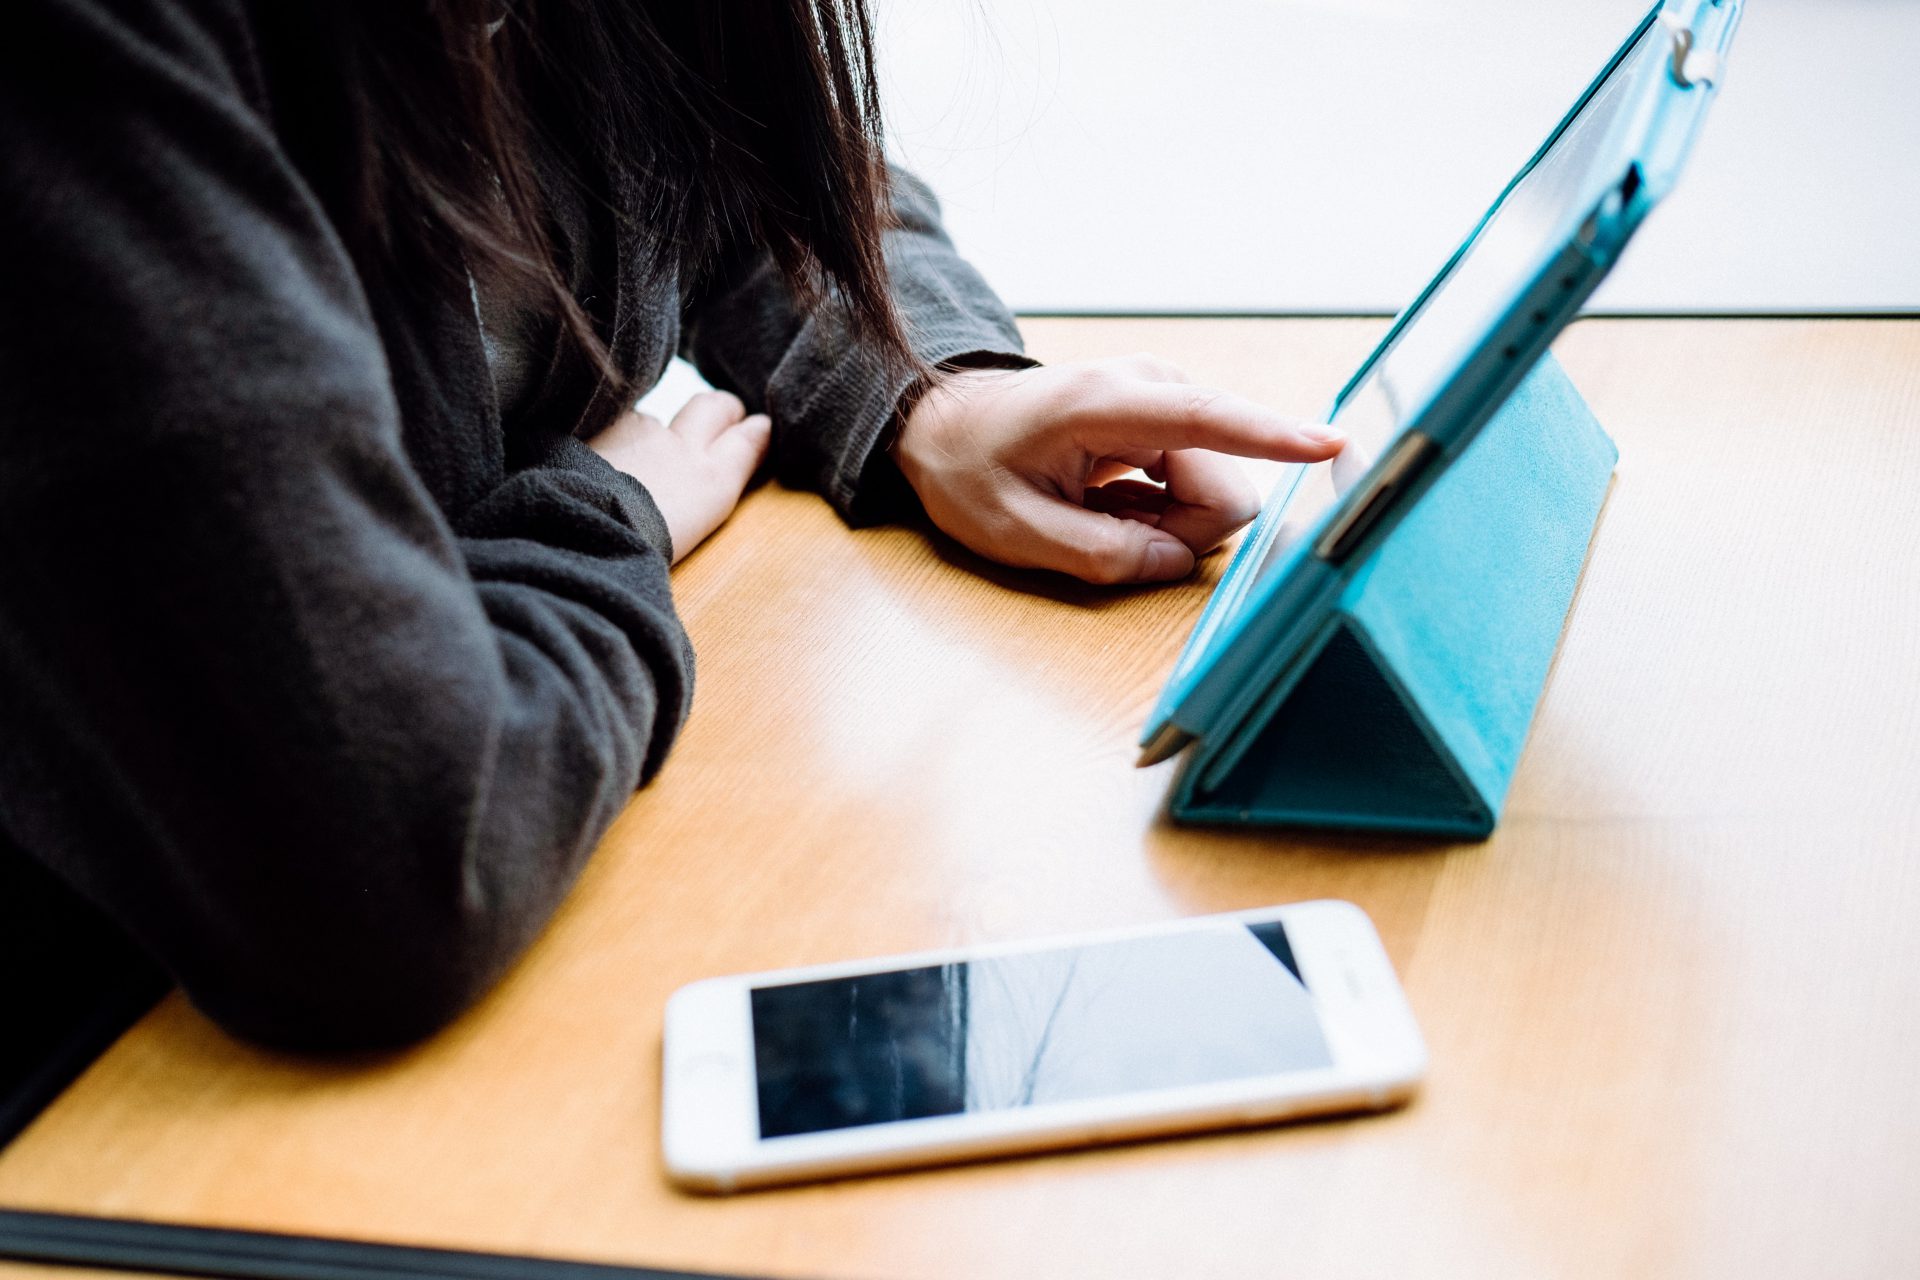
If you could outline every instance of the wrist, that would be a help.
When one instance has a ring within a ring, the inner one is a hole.
[[[917,494],[932,462],[957,452],[947,438],[974,397],[1013,377],[1034,363],[1019,357],[997,357],[1009,363],[960,365],[945,361],[906,395],[884,448],[898,470]]]

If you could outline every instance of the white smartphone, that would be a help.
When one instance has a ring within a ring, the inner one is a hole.
[[[713,979],[682,987],[669,1001],[665,1017],[662,1124],[665,1165],[674,1182],[715,1192],[893,1168],[1393,1106],[1409,1098],[1425,1069],[1424,1044],[1372,924],[1358,906],[1320,901],[1104,933]]]

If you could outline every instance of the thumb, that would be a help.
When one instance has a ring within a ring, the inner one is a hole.
[[[1177,538],[1138,521],[1102,514],[1045,493],[1031,492],[1013,506],[1024,527],[1022,557],[1030,566],[1057,570],[1091,583],[1106,585],[1172,581],[1187,577],[1196,562],[1193,551]]]

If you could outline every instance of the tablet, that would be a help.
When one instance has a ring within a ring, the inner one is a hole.
[[[1294,660],[1372,549],[1460,454],[1605,276],[1642,220],[1672,185],[1714,91],[1743,0],[1667,0],[1644,15],[1603,70],[1337,396],[1328,417],[1350,440],[1331,463],[1287,468],[1249,531],[1176,662],[1142,738],[1142,765],[1167,759],[1196,738],[1237,722]]]

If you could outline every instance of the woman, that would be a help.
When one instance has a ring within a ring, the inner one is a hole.
[[[0,48],[0,404],[0,824],[34,879],[91,904],[237,1035],[305,1047],[402,1043],[440,1026],[489,985],[534,936],[621,805],[659,768],[689,707],[693,659],[671,603],[667,569],[722,523],[766,453],[783,482],[819,489],[849,521],[875,520],[916,500],[945,532],[990,558],[1111,583],[1176,580],[1256,508],[1222,451],[1318,460],[1338,444],[1233,398],[1197,390],[1146,357],[1085,367],[1033,368],[1006,311],[950,246],[927,191],[882,164],[867,18],[860,0],[22,0]],[[679,349],[719,386],[663,424],[625,410]]]

